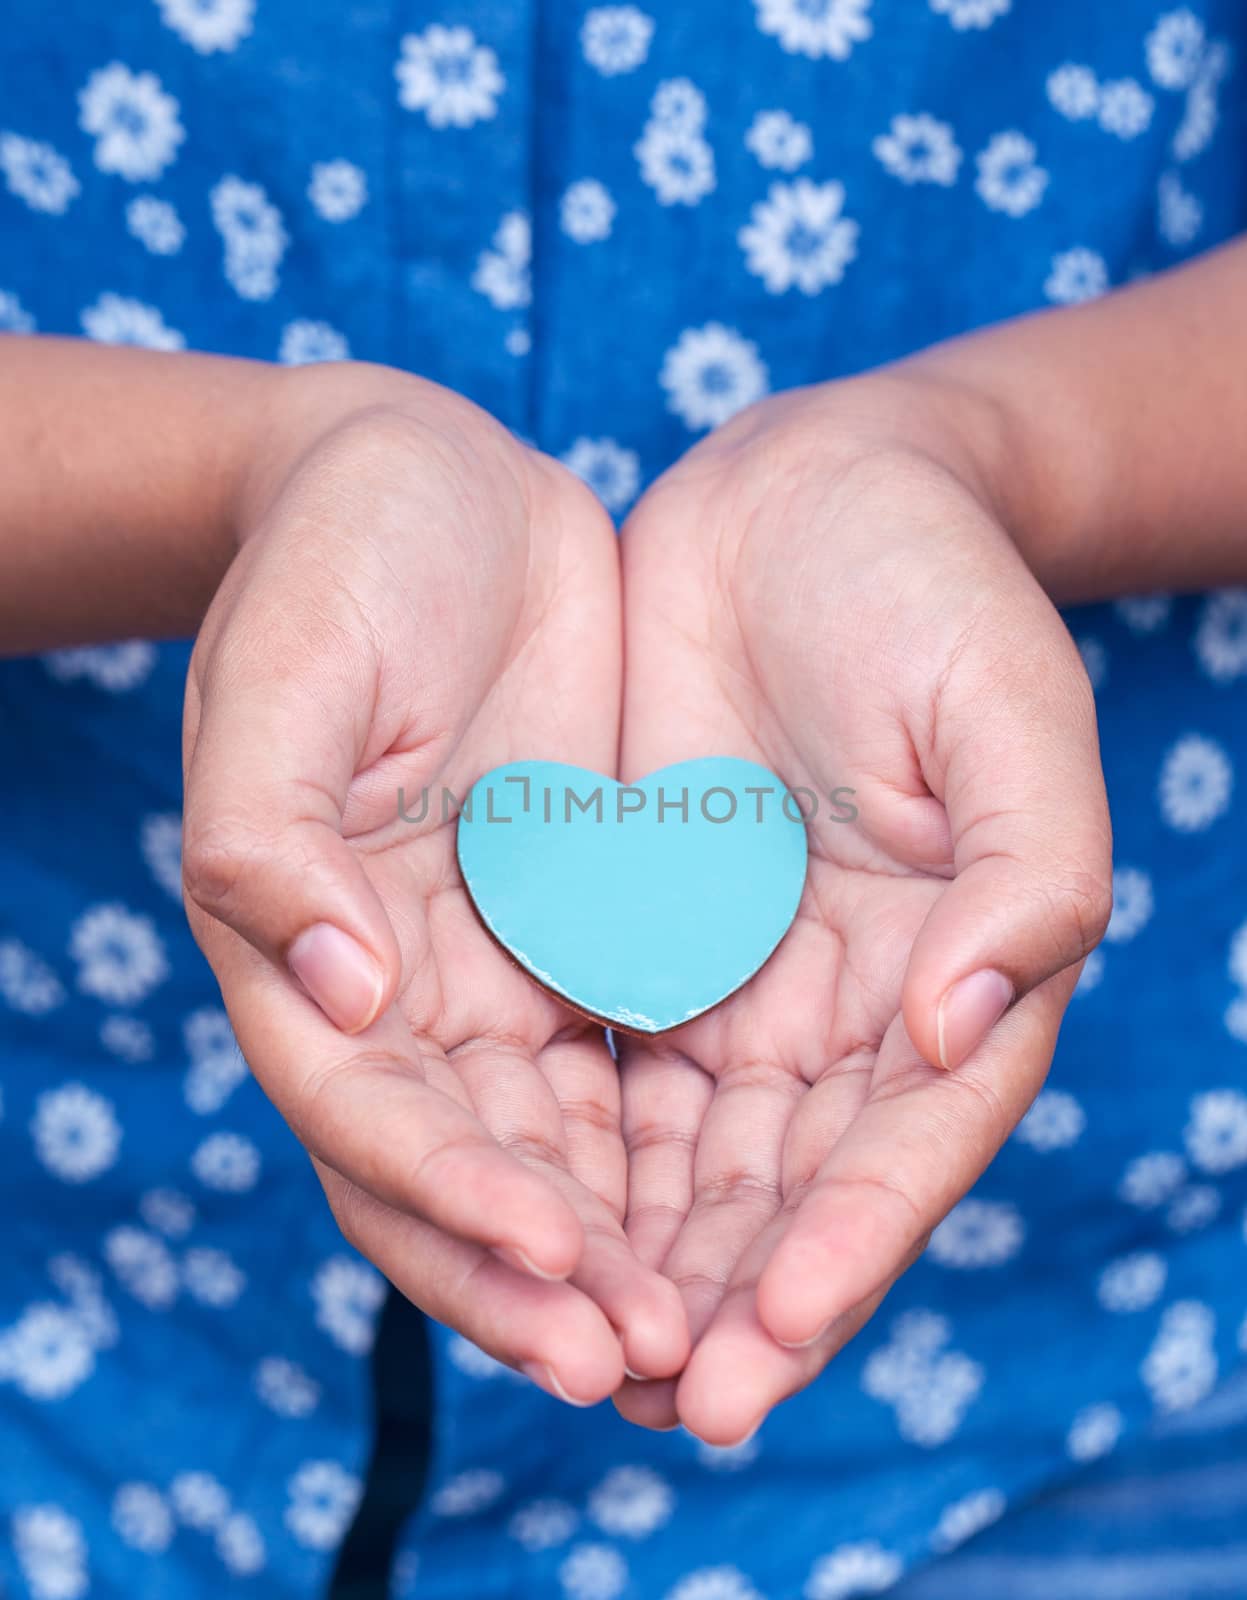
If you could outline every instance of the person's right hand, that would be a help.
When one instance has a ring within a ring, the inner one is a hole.
[[[627,1187],[616,1073],[602,1034],[534,985],[494,944],[474,914],[457,870],[454,808],[443,814],[443,788],[459,798],[490,767],[537,756],[613,772],[620,720],[620,600],[613,530],[591,493],[557,464],[524,447],[466,399],[386,369],[344,365],[281,375],[272,420],[238,503],[240,550],[204,621],[192,659],[185,714],[185,886],[192,929],[216,972],[242,1050],[265,1090],[310,1152],[343,1233],[413,1301],[552,1392],[585,1404],[606,1397],[631,1373],[660,1378],[681,1370],[689,1347],[677,1289],[637,1261],[621,1230]]]

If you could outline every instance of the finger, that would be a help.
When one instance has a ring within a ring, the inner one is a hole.
[[[773,1246],[772,1229],[755,1242],[680,1380],[676,1392],[676,1415],[686,1428],[710,1445],[725,1446],[743,1443],[754,1434],[775,1406],[807,1386],[873,1315],[887,1292],[884,1288],[837,1319],[814,1344],[801,1349],[782,1348],[768,1333],[757,1316],[755,1288],[758,1265]]]
[[[209,937],[210,957],[224,991],[240,1047],[270,1098],[311,1153],[383,1203],[468,1240],[497,1249],[539,1275],[561,1278],[573,1271],[584,1245],[581,1225],[570,1205],[542,1175],[501,1147],[470,1110],[429,1083],[427,1070],[444,1061],[432,1040],[416,1039],[393,1007],[361,1037],[348,1041],[316,1008],[240,938],[219,925]]]
[[[637,1256],[622,1227],[627,1198],[627,1167],[620,1123],[620,1087],[617,1069],[600,1028],[594,1027],[560,1035],[538,1054],[538,1067],[554,1094],[566,1139],[568,1198],[575,1206],[578,1192],[586,1199],[577,1209],[586,1233],[586,1246],[573,1280],[601,1306],[622,1337],[627,1367],[633,1375],[658,1378],[680,1371],[690,1346],[687,1319],[677,1287]]]
[[[368,753],[376,671],[358,619],[351,620],[331,591],[293,608],[290,615],[253,616],[256,606],[244,596],[221,641],[188,685],[183,870],[187,899],[203,913],[228,925],[291,975],[336,1025],[350,1033],[367,1027],[392,998],[400,978],[400,953],[388,918],[357,853],[342,836],[343,816],[352,779]]]
[[[988,624],[962,652],[940,695],[926,778],[947,809],[954,842],[955,878],[933,907],[916,938],[904,982],[903,1010],[910,1037],[930,1063],[954,1069],[967,1058],[1014,1000],[1087,955],[1105,931],[1111,906],[1111,834],[1099,755],[1093,697],[1077,652],[1046,598],[1038,590],[1016,602],[1008,628]]]
[[[820,1339],[829,1324],[888,1285],[931,1231],[979,1177],[1036,1094],[1048,1066],[1073,978],[1061,973],[1020,1002],[975,1055],[957,1073],[945,1073],[920,1059],[898,1022],[884,1038],[867,1102],[829,1152],[811,1184],[788,1195],[785,1224],[759,1277],[756,1306],[761,1324],[776,1341],[797,1347]]]
[[[336,1217],[347,1239],[374,1263],[406,1297],[439,1322],[455,1328],[495,1358],[524,1372],[544,1390],[576,1405],[594,1404],[612,1393],[623,1377],[623,1359],[618,1340],[604,1315],[584,1293],[566,1283],[545,1283],[511,1267],[487,1250],[453,1238],[429,1224],[394,1211],[320,1163],[317,1168]]]
[[[621,1123],[628,1164],[626,1233],[640,1261],[660,1269],[694,1201],[694,1159],[700,1126],[714,1094],[714,1080],[677,1047],[661,1044],[648,1045],[621,1039],[619,1067],[621,1099]]]
[[[778,1065],[759,1062],[735,1064],[722,1070],[716,1082],[715,1094],[703,1120],[696,1149],[693,1205],[663,1264],[663,1273],[681,1289],[694,1343],[711,1320],[741,1257],[782,1204],[781,1173],[785,1133],[793,1110],[807,1090],[804,1083]]]
[[[483,1125],[502,1148],[515,1153],[565,1199],[580,1221],[585,1241],[571,1281],[593,1299],[620,1334],[628,1366],[640,1374],[664,1376],[680,1369],[687,1354],[689,1336],[676,1287],[639,1262],[625,1239],[620,1218],[597,1194],[574,1179],[569,1172],[565,1122],[554,1088],[521,1044],[480,1039],[453,1052],[453,1064],[470,1095]],[[592,1066],[576,1058],[599,1049],[609,1064],[605,1043],[582,1039],[561,1041],[546,1048],[550,1067],[566,1080],[586,1082],[592,1075]]]

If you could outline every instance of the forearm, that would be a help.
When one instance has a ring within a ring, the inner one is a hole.
[[[1244,239],[1186,266],[1081,306],[1035,314],[938,347],[910,364],[966,400],[964,413],[977,456],[1002,519],[1041,582],[1062,603],[1154,589],[1193,589],[1247,581],[1247,243]]]
[[[174,636],[193,632],[234,553],[235,510],[281,371],[259,363],[92,345],[83,341],[5,336],[0,343],[0,428],[4,458],[0,511],[0,654],[131,635]]]

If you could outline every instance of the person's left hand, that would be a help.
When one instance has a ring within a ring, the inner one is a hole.
[[[974,460],[961,396],[922,368],[895,372],[788,394],[752,408],[689,453],[645,496],[622,533],[627,666],[620,780],[702,753],[748,756],[818,795],[804,896],[795,923],[769,965],[728,1003],[662,1038],[622,1040],[623,1117],[630,1162],[628,1233],[643,1262],[663,1269],[682,1289],[696,1346],[679,1380],[625,1383],[615,1399],[624,1416],[652,1427],[685,1426],[723,1445],[746,1437],[778,1401],[808,1383],[864,1322],[946,1213],[980,1174],[1040,1088],[1081,960],[1103,934],[1110,908],[1110,836],[1090,686],[1068,632],[992,512],[996,498]],[[838,821],[829,793],[848,785],[858,820]]]

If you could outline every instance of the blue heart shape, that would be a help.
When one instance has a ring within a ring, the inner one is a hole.
[[[733,993],[758,971],[780,942],[796,914],[805,879],[807,843],[799,808],[768,769],[738,758],[709,757],[672,765],[629,787],[577,766],[538,760],[499,766],[477,781],[466,800],[458,825],[458,856],[465,885],[487,929],[535,979],[583,1011],[633,1032],[656,1034],[694,1018]]]

